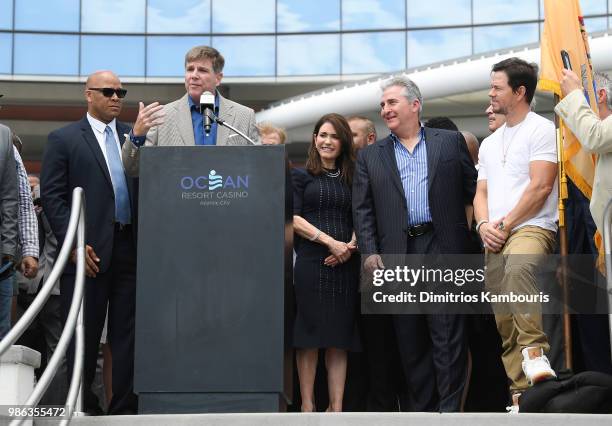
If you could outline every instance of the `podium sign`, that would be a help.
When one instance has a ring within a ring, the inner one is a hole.
[[[135,390],[140,396],[140,413],[253,412],[282,411],[291,394],[292,360],[289,336],[292,316],[292,213],[290,180],[283,146],[229,146],[225,147],[166,147],[142,148],[140,169],[135,368]]]

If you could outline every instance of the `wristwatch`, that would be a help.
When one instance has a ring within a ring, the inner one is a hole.
[[[146,136],[136,136],[133,134],[133,130],[134,129],[130,130],[129,137],[130,140],[135,146],[140,147],[144,144],[146,140]]]

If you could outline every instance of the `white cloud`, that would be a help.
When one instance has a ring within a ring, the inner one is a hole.
[[[252,37],[213,37],[213,44],[224,56],[226,60],[224,72],[226,76],[274,75],[274,40],[273,36],[256,36]]]
[[[82,0],[82,31],[87,32],[129,32],[140,33],[144,32],[145,25],[144,20],[145,0]]]
[[[409,33],[408,40],[408,67],[414,67],[437,62],[458,57],[466,56],[471,54],[471,40],[470,29],[435,30],[413,31]]]
[[[526,24],[524,25],[510,25],[490,27],[479,27],[474,29],[474,52],[479,53],[507,48],[524,44],[538,42],[538,28],[537,24]]]
[[[342,4],[343,16],[343,24],[344,28],[399,28],[405,26],[405,18],[403,14],[396,12],[405,8],[398,8],[394,9],[390,7],[391,1],[371,0],[344,0]],[[395,1],[396,4],[403,3]]]
[[[423,0],[409,0],[407,5],[408,23],[408,27],[423,26],[448,25],[471,24],[471,0],[427,0],[427,7],[423,7]],[[444,13],[437,13],[434,11],[439,11]]]
[[[474,19],[474,23],[489,23],[509,21],[527,20],[538,19],[538,4],[537,0],[515,0],[511,1],[503,0],[473,0]]]
[[[296,31],[294,32],[304,31],[308,29],[310,26],[303,22],[300,15],[291,11],[291,10],[286,4],[278,2],[277,7],[277,14],[279,26],[279,30]]]
[[[396,71],[404,68],[405,51],[394,57],[392,52],[396,52],[398,47],[403,51],[405,45],[403,41],[405,33],[401,32],[401,43],[397,39],[397,33],[367,34],[354,34],[346,35],[343,39],[343,73],[361,73],[384,72]],[[388,50],[392,45],[393,51]]]
[[[226,0],[220,1],[218,0],[213,2],[213,30],[215,33],[220,32],[233,32],[237,33],[260,32],[274,32],[274,25],[275,19],[274,12],[275,8],[274,6],[275,0]]]
[[[316,35],[311,36],[278,36],[278,71],[279,75],[306,75],[339,74],[339,36],[335,35]]]
[[[210,0],[198,0],[200,1],[181,2],[184,3],[193,3],[189,8],[183,8],[174,1],[172,14],[168,14],[168,6],[166,5],[159,8],[150,3],[147,12],[148,26],[147,28],[149,32],[178,32],[193,33],[206,32],[210,31]]]

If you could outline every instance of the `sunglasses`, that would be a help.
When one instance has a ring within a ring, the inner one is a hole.
[[[89,88],[86,90],[92,90],[96,91],[101,92],[104,96],[109,98],[113,96],[113,94],[116,94],[118,98],[123,98],[127,95],[127,90],[122,88],[115,89],[113,88],[108,88],[104,87],[106,88]]]

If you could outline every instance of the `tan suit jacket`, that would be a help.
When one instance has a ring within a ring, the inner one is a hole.
[[[195,146],[195,141],[191,113],[188,103],[187,93],[183,97],[164,106],[165,116],[164,124],[150,129],[146,137],[145,146]],[[258,142],[258,133],[256,128],[254,110],[227,99],[219,95],[219,118],[240,130],[252,139]],[[139,150],[127,137],[122,149],[122,159],[126,173],[131,176],[138,176],[139,170]],[[249,145],[250,143],[241,136],[225,127],[218,125],[216,146],[238,145]]]
[[[595,173],[590,209],[595,223],[599,231],[603,235],[604,210],[612,198],[612,115],[601,121],[597,114],[591,110],[586,101],[582,91],[577,89],[568,94],[555,108],[556,113],[563,119],[586,150],[599,155]]]

